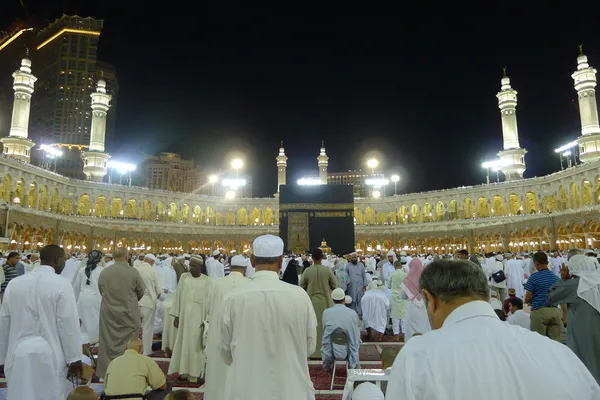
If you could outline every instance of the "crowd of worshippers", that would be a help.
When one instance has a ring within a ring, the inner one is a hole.
[[[170,359],[168,373],[183,384],[204,381],[205,400],[263,399],[285,392],[285,399],[314,399],[315,393],[308,369],[308,359],[321,359],[325,371],[332,372],[336,361],[344,361],[350,369],[360,369],[361,329],[368,331],[368,341],[380,341],[385,334],[406,343],[388,367],[390,379],[382,388],[368,382],[345,386],[344,399],[380,399],[404,399],[473,398],[490,386],[487,371],[493,369],[513,382],[487,397],[494,398],[600,399],[600,343],[594,335],[600,327],[600,274],[596,252],[575,250],[567,252],[470,255],[465,249],[451,255],[420,255],[391,251],[385,254],[334,256],[317,249],[309,255],[284,255],[283,240],[268,234],[254,239],[251,255],[225,256],[217,250],[211,256],[152,254],[132,254],[122,247],[107,255],[98,251],[68,256],[60,246],[49,245],[28,257],[12,251],[2,263],[0,325],[0,365],[6,377],[8,399],[97,399],[144,398],[149,400],[191,398],[191,392],[173,391],[162,370],[150,356],[162,349]],[[540,366],[555,365],[564,378],[562,386],[549,374],[539,374]],[[101,384],[91,384],[94,374]],[[438,384],[429,385],[433,376]]]

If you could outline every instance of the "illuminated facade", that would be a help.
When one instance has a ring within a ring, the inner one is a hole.
[[[355,171],[339,172],[329,172],[327,178],[327,184],[334,184],[353,185],[354,197],[357,198],[366,198],[371,196],[371,187],[365,182],[369,179],[385,179],[384,174],[373,174],[360,170]]]

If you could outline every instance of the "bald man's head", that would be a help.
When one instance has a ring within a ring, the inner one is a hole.
[[[127,349],[130,350],[134,350],[141,354],[142,352],[142,343],[140,339],[136,337],[130,340],[127,345]]]
[[[99,398],[95,391],[91,388],[87,386],[81,386],[76,388],[68,395],[67,400],[98,400]]]
[[[193,395],[189,390],[185,389],[180,389],[182,390],[177,390],[172,392],[164,398],[166,399],[164,400],[194,400],[194,396]]]
[[[126,261],[127,259],[127,249],[123,247],[118,247],[113,253],[113,258],[117,261]]]

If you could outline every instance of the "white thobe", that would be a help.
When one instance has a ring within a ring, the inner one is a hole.
[[[7,399],[41,399],[60,400],[65,399],[72,388],[72,384],[66,378],[68,364],[81,360],[81,337],[75,297],[70,282],[56,274],[54,268],[47,266],[40,266],[33,272],[13,279],[7,287],[0,313],[0,365],[4,365],[8,388]]]
[[[247,261],[246,270],[245,276],[248,278],[252,278],[255,272],[255,268],[252,266],[251,261],[248,257]]]
[[[64,268],[60,275],[69,281],[73,286],[75,281],[77,274],[79,270],[83,265],[82,261],[75,258],[70,258],[72,259],[67,260]]]
[[[390,299],[391,299],[391,289],[389,288],[389,284],[390,278],[395,269],[394,265],[388,261],[383,265],[382,270],[382,278],[384,282],[384,287],[386,296]]]
[[[82,322],[81,328],[89,337],[90,343],[96,343],[99,339],[99,319],[102,297],[99,291],[98,284],[98,278],[104,267],[97,266],[90,274],[90,284],[86,285],[87,277],[85,273],[85,268],[80,269],[75,279],[74,290],[79,318]]]
[[[224,271],[224,265],[219,261],[214,259],[207,262],[207,272],[209,277],[213,279],[219,279],[224,277],[225,276]]]
[[[173,268],[161,261],[160,264],[155,264],[154,269],[161,280],[162,288],[161,286],[162,291],[158,299],[156,306],[154,329],[154,334],[160,334],[163,330],[164,306],[164,302],[177,288],[177,276]]]
[[[505,289],[507,286],[507,281],[509,276],[509,272],[504,266],[504,264],[500,261],[494,260],[486,263],[486,267],[485,271],[489,280],[489,284],[492,290],[495,288]],[[503,270],[507,279],[501,282],[495,282],[491,275],[501,270]],[[505,299],[500,299],[503,300]]]
[[[524,281],[524,275],[523,270],[521,266],[521,262],[515,259],[511,259],[506,261],[505,268],[507,272],[507,280],[506,280],[508,288],[514,288],[516,292],[516,297],[523,299],[524,293],[524,289],[523,285]]]
[[[223,279],[215,281],[212,288],[212,302],[209,314],[209,325],[208,342],[206,350],[207,365],[205,379],[205,398],[211,400],[225,400],[226,383],[229,366],[224,363],[220,355],[220,328],[219,324],[222,302],[226,295],[232,292],[237,288],[250,282],[251,281],[238,272],[231,272],[228,276]]]
[[[560,277],[560,272],[562,265],[562,261],[560,258],[556,257],[550,257],[549,260],[552,267],[552,271],[556,276]]]
[[[517,310],[514,314],[510,314],[507,318],[507,322],[512,325],[517,325],[522,327],[525,329],[530,330],[530,314],[526,313],[522,310]]]
[[[486,301],[472,301],[457,308],[447,317],[441,328],[413,338],[407,342],[395,360],[387,386],[386,399],[429,399],[436,400],[469,399],[481,399],[484,392],[486,400],[529,399],[555,399],[588,400],[600,398],[600,388],[585,366],[568,347],[534,332],[502,322]],[[500,377],[510,384],[496,385],[490,391],[490,380]],[[553,373],[549,374],[540,371],[540,366],[551,366]]]
[[[138,302],[142,319],[142,332],[143,352],[146,356],[152,354],[152,345],[154,333],[154,327],[155,313],[157,301],[162,292],[160,278],[157,273],[150,264],[142,261],[135,268],[140,274],[145,286],[144,295]]]
[[[115,260],[110,260],[110,261],[105,263],[104,267],[106,268],[112,266],[115,262]]]
[[[361,300],[362,315],[365,326],[373,329],[380,333],[384,333],[388,322],[390,307],[390,301],[384,292],[384,291],[377,289],[370,289],[365,293]]]
[[[219,321],[221,338],[220,353],[224,363],[230,365],[226,386],[226,400],[245,400],[279,399],[283,397],[287,400],[314,400],[315,392],[310,378],[307,359],[315,350],[317,321],[312,303],[307,293],[301,288],[279,280],[278,273],[270,271],[257,271],[251,281],[231,293],[223,300],[221,317]]]
[[[369,257],[365,260],[366,270],[375,273],[376,269],[376,261],[373,257]]]
[[[37,267],[40,265],[40,261],[39,260],[32,263],[29,263],[25,264],[25,272],[26,274],[31,272]]]

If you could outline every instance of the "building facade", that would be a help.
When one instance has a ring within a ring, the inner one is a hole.
[[[142,164],[141,169],[144,174],[144,186],[151,189],[155,189],[178,192],[190,192],[194,189],[195,173],[193,160],[187,160],[182,158],[179,154],[167,152],[163,152],[156,156],[149,156]]]
[[[339,172],[329,172],[327,176],[327,183],[332,184],[353,185],[354,195],[355,198],[366,198],[371,196],[372,187],[366,184],[367,179],[376,179],[380,180],[385,178],[384,174],[373,174],[360,170],[355,171]]]

